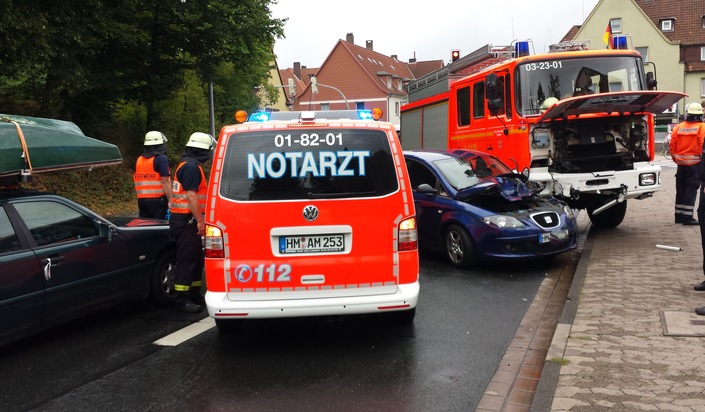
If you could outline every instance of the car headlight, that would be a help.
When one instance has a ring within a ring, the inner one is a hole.
[[[511,228],[516,229],[525,228],[525,226],[522,222],[515,218],[510,216],[496,215],[485,217],[482,220],[485,224],[502,229],[507,228]]]

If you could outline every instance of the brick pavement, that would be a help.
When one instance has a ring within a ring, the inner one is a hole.
[[[561,319],[545,364],[541,382],[531,410],[542,411],[705,411],[705,332],[705,317],[696,315],[693,311],[696,306],[705,305],[705,292],[694,292],[692,285],[703,280],[699,227],[673,224],[675,168],[671,162],[664,162],[662,176],[662,189],[649,199],[629,202],[626,218],[618,228],[610,230],[591,229],[580,261],[585,269],[584,278],[573,280],[577,300],[573,319]],[[681,247],[683,251],[674,251],[657,248],[656,244]],[[685,324],[678,325],[669,318],[664,322],[664,314],[670,314]]]

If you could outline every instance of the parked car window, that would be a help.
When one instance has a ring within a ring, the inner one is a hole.
[[[0,254],[3,253],[18,250],[20,249],[20,244],[14,229],[11,224],[7,215],[4,208],[0,207]]]
[[[90,218],[67,206],[56,202],[46,201],[15,203],[15,208],[29,229],[38,246],[42,246],[62,242],[96,236],[98,235],[97,228]]]
[[[422,164],[413,160],[407,159],[407,167],[413,191],[417,189],[420,184],[427,184],[439,191],[438,196],[447,196],[447,194],[441,185],[436,176],[429,168]]]

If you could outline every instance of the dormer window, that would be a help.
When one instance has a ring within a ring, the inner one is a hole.
[[[661,30],[664,32],[670,32],[674,30],[674,20],[672,19],[667,19],[665,20],[661,20]]]

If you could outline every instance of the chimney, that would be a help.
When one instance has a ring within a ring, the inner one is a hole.
[[[299,79],[301,79],[301,63],[299,62],[294,62],[294,69],[293,67],[294,75]]]
[[[394,54],[392,56],[391,54],[391,58],[395,60],[396,61],[398,61],[398,55]]]
[[[414,53],[413,52],[414,56],[413,58],[409,59],[409,63],[416,63],[416,59],[415,52]]]
[[[373,41],[371,40],[367,40],[366,43],[366,49],[372,51],[373,51]]]
[[[346,41],[350,43],[354,44],[354,37],[353,33],[347,33],[346,37]]]

